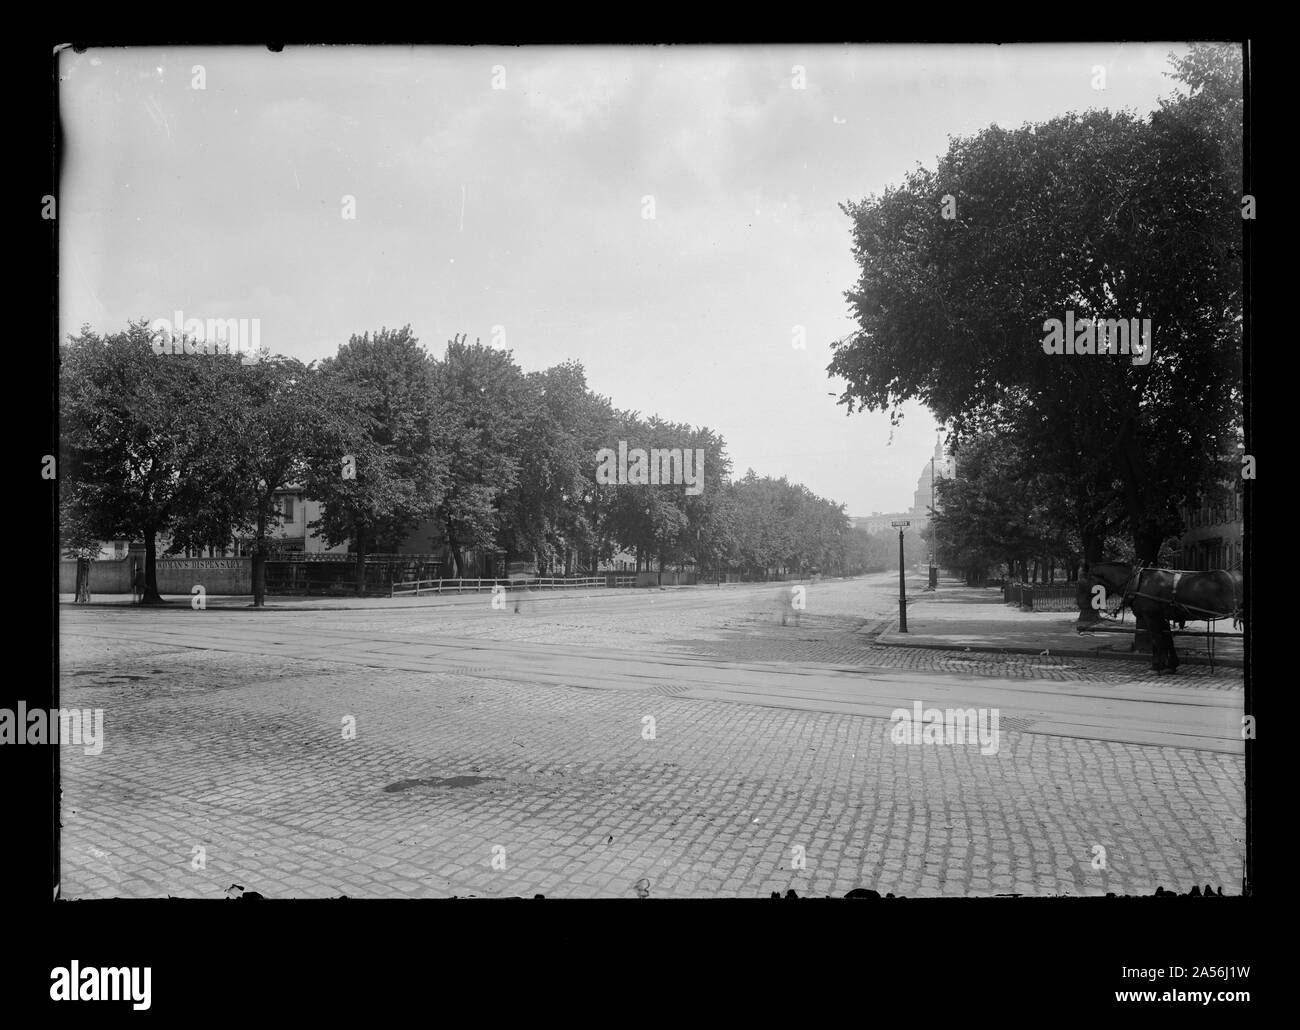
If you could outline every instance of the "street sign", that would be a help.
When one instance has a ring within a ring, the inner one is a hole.
[[[891,526],[896,528],[909,527],[910,525],[910,520],[894,520],[890,522]]]

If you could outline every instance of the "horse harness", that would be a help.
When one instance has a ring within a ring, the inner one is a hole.
[[[1183,615],[1190,616],[1193,612],[1210,618],[1204,621],[1211,621],[1231,616],[1235,625],[1240,622],[1242,607],[1237,601],[1236,584],[1227,570],[1209,570],[1228,577],[1229,592],[1234,604],[1234,610],[1230,612],[1216,612],[1183,603],[1177,600],[1178,585],[1187,570],[1165,570],[1154,567],[1136,567],[1132,575],[1121,590],[1122,603],[1120,608],[1131,607],[1130,600],[1136,596],[1162,604],[1166,604]],[[1141,591],[1142,583],[1141,578],[1142,574],[1151,571],[1171,571],[1174,577],[1169,601]],[[1137,589],[1129,590],[1129,585],[1135,581]]]

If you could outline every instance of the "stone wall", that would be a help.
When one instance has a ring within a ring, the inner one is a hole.
[[[190,595],[193,586],[201,584],[209,595],[248,595],[252,594],[251,573],[252,558],[157,558],[156,563],[157,584],[161,595]],[[139,560],[143,568],[144,558],[134,559],[129,556],[119,560],[93,561],[90,568],[90,589],[92,598],[97,594],[129,594],[131,589],[132,560]],[[72,594],[76,590],[76,560],[61,560],[59,572],[59,594]]]

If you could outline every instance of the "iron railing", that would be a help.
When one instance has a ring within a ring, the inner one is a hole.
[[[1080,585],[1076,580],[1059,583],[1038,583],[1034,584],[1006,581],[1003,585],[1004,603],[1015,604],[1025,611],[1079,612],[1079,595]],[[1116,595],[1107,594],[1107,610],[1113,614],[1118,609],[1120,598]]]

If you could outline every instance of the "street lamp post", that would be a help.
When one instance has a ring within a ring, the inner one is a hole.
[[[934,456],[930,458],[931,468],[931,490],[932,496],[930,510],[930,522],[931,540],[928,585],[930,590],[937,590],[936,546],[934,521],[935,515],[935,475]]]
[[[890,525],[899,529],[899,594],[900,616],[899,633],[907,632],[904,550],[904,528],[910,525],[910,520],[893,520]]]

